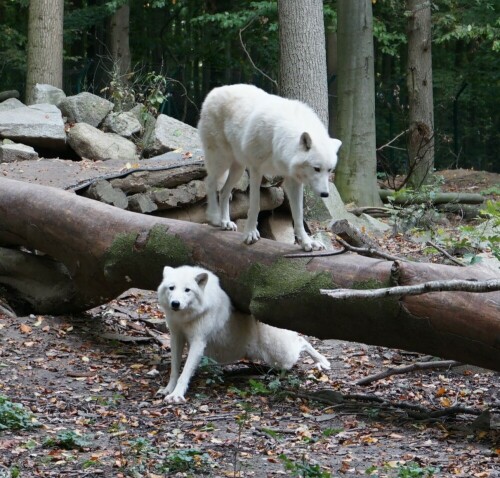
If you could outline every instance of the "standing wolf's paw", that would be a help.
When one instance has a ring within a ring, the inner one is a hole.
[[[313,251],[324,250],[325,248],[324,244],[320,241],[312,240],[309,238],[306,240],[301,241],[301,246],[304,251],[309,252]]]
[[[244,243],[248,244],[252,244],[256,242],[260,239],[260,234],[258,230],[254,229],[255,230],[245,231],[244,234]]]
[[[174,392],[172,392],[164,398],[164,402],[169,403],[182,403],[186,402],[185,396]]]
[[[236,231],[237,229],[237,225],[233,222],[229,220],[222,220],[221,223],[221,229],[225,230]]]

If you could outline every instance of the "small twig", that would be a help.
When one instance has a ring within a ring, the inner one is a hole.
[[[279,88],[277,81],[269,76],[259,68],[257,67],[247,49],[243,41],[242,34],[255,20],[258,17],[256,16],[250,20],[244,27],[239,30],[239,37],[241,45],[251,64],[254,68],[256,70],[275,85],[277,91]]]
[[[351,245],[338,236],[337,235],[336,240],[348,250],[352,252],[355,252],[363,255],[367,255],[373,257],[377,257],[392,261],[399,261],[408,262],[408,260],[384,252],[374,248],[370,246],[366,247],[356,247]]]
[[[410,130],[406,129],[400,133],[387,143],[377,148],[377,151],[381,151],[385,148],[389,146],[403,135],[407,133]],[[401,149],[403,148],[398,148]]]
[[[431,281],[411,286],[398,286],[389,288],[371,289],[367,290],[351,289],[335,289],[331,290],[325,289],[320,289],[321,294],[330,296],[335,299],[354,299],[368,298],[373,299],[394,296],[419,295],[431,292],[459,291],[463,292],[478,293],[491,292],[500,290],[500,279],[491,279],[485,281],[465,280]]]
[[[431,241],[427,241],[426,244],[434,248],[444,255],[447,258],[454,263],[462,267],[465,267],[465,264],[460,261],[452,256],[445,250],[436,244]]]
[[[450,368],[461,365],[461,363],[456,361],[449,360],[447,361],[439,361],[417,362],[407,366],[394,368],[389,368],[384,371],[366,377],[355,382],[354,385],[366,385],[378,380],[394,375],[410,373],[416,370],[444,368]]]

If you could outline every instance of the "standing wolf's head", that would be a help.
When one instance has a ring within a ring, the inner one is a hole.
[[[158,289],[158,302],[168,318],[174,319],[178,315],[184,319],[188,316],[194,319],[198,315],[203,312],[203,293],[209,277],[208,273],[189,266],[184,266],[177,268],[166,266],[163,272],[163,279]]]
[[[329,196],[329,179],[337,164],[337,154],[339,149],[342,144],[341,140],[330,138],[326,139],[322,138],[318,141],[313,141],[309,133],[305,132],[300,136],[299,144],[297,145],[298,151],[296,152],[294,164],[294,179],[304,184],[310,185],[315,194],[325,198]]]

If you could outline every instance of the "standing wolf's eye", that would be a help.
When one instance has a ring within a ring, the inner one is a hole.
[[[329,168],[328,171],[330,174],[333,170],[333,168]]]
[[[187,288],[186,287],[185,292],[190,292],[191,289]]]
[[[316,172],[320,172],[321,168],[319,167],[314,167],[314,169]]]
[[[172,290],[172,292],[175,288],[175,286],[169,286],[169,290]]]

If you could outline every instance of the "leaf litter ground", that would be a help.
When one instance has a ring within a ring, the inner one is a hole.
[[[357,380],[384,370],[431,359],[418,354],[348,342],[310,340],[331,361],[332,369],[326,373],[315,371],[305,358],[286,376],[243,362],[221,368],[206,362],[193,379],[186,404],[166,405],[154,394],[168,379],[169,356],[168,334],[158,338],[151,325],[160,317],[154,292],[132,290],[108,304],[77,317],[28,316],[16,319],[0,314],[0,396],[13,405],[22,405],[23,428],[1,427],[5,406],[0,398],[0,477],[168,477],[173,476],[248,477],[298,476],[305,477],[344,477],[367,476],[390,477],[500,477],[500,386],[498,373],[466,366],[390,376],[363,386],[354,384]],[[391,245],[401,254],[419,249],[400,238]],[[8,410],[12,417],[22,414],[18,408]],[[445,414],[458,406],[464,413]]]

